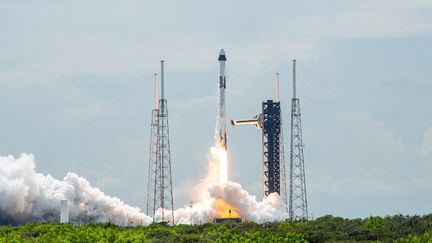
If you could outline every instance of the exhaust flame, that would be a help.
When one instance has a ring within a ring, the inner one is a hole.
[[[212,149],[210,150],[213,163],[210,160],[210,170],[218,170],[217,178],[215,178],[214,182],[219,182],[219,184],[226,184],[228,181],[228,165],[227,152],[225,148],[221,145],[217,145],[210,148]],[[216,198],[212,204],[213,212],[216,218],[239,218],[241,217],[237,211],[237,210],[232,204],[228,203],[226,198],[222,192],[222,197]]]
[[[215,212],[216,215],[221,218],[238,218],[242,217],[236,212],[235,207],[224,200],[220,199],[216,199],[213,204],[213,208]]]
[[[217,167],[218,175],[218,180],[220,183],[227,182],[228,180],[228,167],[227,152],[224,148],[217,146],[211,148],[211,153],[213,158],[215,158]]]

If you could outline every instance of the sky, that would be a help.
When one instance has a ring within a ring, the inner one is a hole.
[[[174,199],[174,208],[182,207],[197,198],[190,189],[205,175],[209,150],[213,143],[217,112],[218,54],[221,48],[225,49],[227,57],[227,119],[249,118],[261,112],[261,101],[275,98],[275,73],[280,71],[285,147],[288,152],[289,123],[292,92],[292,60],[297,59],[297,92],[301,105],[309,213],[314,217],[330,214],[351,218],[378,215],[431,213],[432,189],[432,95],[432,0],[392,0],[270,1],[164,1],[105,0],[85,1],[44,0],[40,1],[12,1],[2,0],[0,7],[0,155],[35,154],[37,171],[62,179],[70,170],[84,177],[93,185],[131,205],[145,209],[149,152],[150,121],[153,104],[153,74],[159,72],[161,58],[165,60],[166,96],[168,100]],[[262,198],[261,132],[254,127],[233,127],[228,125],[229,178],[239,183],[258,198]]]

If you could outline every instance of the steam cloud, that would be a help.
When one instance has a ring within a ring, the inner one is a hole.
[[[201,196],[199,202],[194,202],[192,206],[181,208],[174,211],[174,222],[177,224],[199,224],[212,221],[215,217],[220,217],[220,207],[219,202],[224,202],[229,204],[229,208],[238,213],[241,219],[260,223],[284,220],[288,218],[287,207],[282,201],[280,197],[277,193],[272,193],[262,201],[257,201],[255,196],[251,195],[238,183],[230,181],[220,182],[218,173],[219,159],[217,155],[217,146],[211,148],[208,160],[208,164],[207,175],[198,183],[193,191],[194,197]],[[161,213],[156,211],[156,214]]]
[[[187,207],[175,210],[174,215],[176,224],[199,224],[207,222],[211,222],[214,218],[218,216],[217,212],[218,204],[217,206],[218,199],[230,204],[237,213],[245,220],[252,221],[258,223],[277,221],[283,220],[288,218],[288,215],[286,211],[286,205],[283,204],[278,194],[274,193],[271,194],[261,202],[257,201],[255,196],[251,195],[246,191],[242,187],[240,184],[229,181],[221,183],[216,182],[208,187],[203,200],[193,205],[193,207]]]
[[[118,198],[107,196],[97,188],[92,187],[87,180],[73,173],[68,172],[62,181],[56,180],[50,175],[44,175],[36,172],[35,168],[34,155],[22,154],[17,160],[13,156],[3,157],[0,156],[0,224],[19,224],[37,221],[38,222],[54,221],[58,223],[60,211],[60,199],[67,199],[69,202],[70,222],[81,223],[93,223],[110,221],[119,225],[136,225],[141,224],[146,225],[152,222],[152,218],[142,213],[138,208],[127,205]]]
[[[85,223],[112,222],[118,225],[149,225],[152,221],[152,217],[146,215],[138,208],[129,206],[117,198],[106,195],[97,188],[92,187],[86,179],[70,172],[60,181],[49,175],[44,175],[35,171],[35,164],[34,155],[24,154],[17,158],[12,156],[0,157],[0,224],[22,224],[30,222],[58,222],[60,211],[60,199],[67,199],[69,203],[70,222],[81,224]],[[270,195],[262,201],[257,201],[255,196],[251,195],[239,184],[231,181],[221,182],[211,180],[207,177],[204,184],[198,184],[201,188],[201,200],[194,203],[192,207],[187,206],[174,211],[175,224],[198,224],[210,222],[218,215],[218,201],[223,201],[229,204],[243,219],[259,223],[283,220],[287,218],[286,207],[281,201],[278,194],[274,193]],[[155,217],[160,218],[161,209],[156,211]]]

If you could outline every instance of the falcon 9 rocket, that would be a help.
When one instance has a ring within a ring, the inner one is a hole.
[[[226,123],[226,115],[225,100],[226,80],[225,65],[226,57],[224,49],[221,49],[219,55],[218,59],[220,68],[219,71],[219,108],[218,112],[217,131],[217,145],[227,151]]]

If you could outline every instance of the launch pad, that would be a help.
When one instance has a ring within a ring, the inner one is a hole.
[[[217,223],[223,223],[229,221],[237,223],[241,223],[242,222],[242,218],[214,218],[214,221],[212,222]]]

